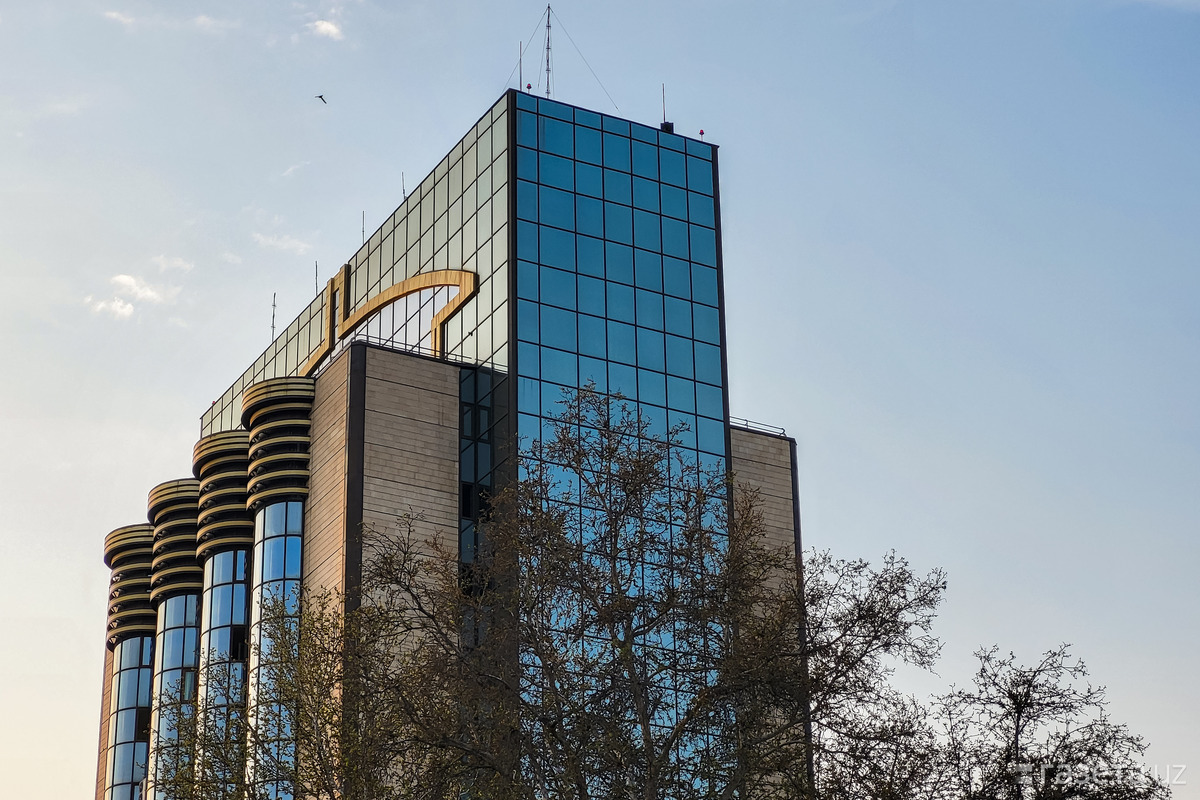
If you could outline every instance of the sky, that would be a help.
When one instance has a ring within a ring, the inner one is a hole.
[[[900,675],[918,693],[970,683],[976,648],[995,644],[1027,663],[1064,641],[1108,690],[1111,715],[1151,742],[1146,764],[1180,780],[1175,797],[1200,800],[1200,587],[1200,37],[1200,0],[779,0],[563,3],[554,5],[551,87],[554,98],[655,125],[666,111],[678,131],[719,145],[732,413],[785,428],[799,443],[803,533],[807,546],[874,560],[893,548],[920,571],[945,567],[950,584],[935,630],[946,643],[936,676]],[[0,782],[7,796],[88,796],[94,777],[108,573],[100,558],[106,532],[144,519],[146,492],[159,482],[188,475],[200,414],[269,343],[273,296],[281,330],[314,296],[314,268],[323,284],[373,231],[508,86],[523,42],[525,80],[544,88],[540,3],[346,0],[288,3],[0,0],[0,588]]]

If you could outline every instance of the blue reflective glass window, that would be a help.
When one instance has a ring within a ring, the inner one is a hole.
[[[664,327],[663,308],[663,296],[653,291],[642,289],[637,289],[635,298],[636,322],[639,326],[661,331]]]
[[[517,293],[520,298],[536,301],[539,297],[538,278],[539,269],[537,265],[526,261],[518,261],[517,278]]]
[[[643,142],[647,142],[654,146],[657,142],[658,129],[647,126],[634,123],[630,127],[630,134],[633,139]]]
[[[198,612],[199,596],[195,594],[190,594],[185,596],[184,611],[184,625],[194,626],[199,624],[199,616]]]
[[[636,364],[635,339],[635,328],[631,325],[611,320],[607,324],[609,359],[628,364]]]
[[[569,158],[573,156],[573,126],[565,122],[551,118],[543,117],[540,121],[540,149]]]
[[[637,393],[636,369],[632,366],[610,361],[608,367],[608,381],[610,394],[620,394],[629,399],[636,399]]]
[[[524,93],[518,93],[517,98],[517,102],[518,108],[525,109],[532,111],[537,111],[537,98],[532,95]]]
[[[574,190],[574,166],[571,160],[547,153],[541,153],[539,160],[539,182],[567,190]]]
[[[605,316],[605,283],[601,280],[581,275],[578,279],[578,309],[582,312],[599,316]]]
[[[517,250],[518,258],[533,261],[538,261],[538,229],[536,225],[526,221],[517,221]]]
[[[660,218],[657,214],[640,210],[634,210],[634,242],[638,247],[658,252],[661,248],[660,225]]]
[[[541,223],[567,229],[574,229],[575,225],[574,216],[574,196],[567,192],[543,185],[539,192],[539,219]]]
[[[603,206],[600,200],[581,195],[576,195],[576,230],[581,233],[599,237],[603,237]]]
[[[263,550],[262,581],[278,580],[284,578],[285,552],[285,545],[286,537],[275,537],[265,541]],[[220,587],[224,589],[231,587]]]
[[[664,260],[664,290],[667,294],[677,297],[687,299],[691,297],[691,266],[685,261],[667,256]]]
[[[577,125],[584,125],[598,129],[601,127],[601,115],[598,113],[576,108],[574,114],[574,118]]]
[[[517,327],[518,337],[526,341],[538,342],[538,306],[530,301],[518,300],[517,307]]]
[[[717,278],[715,269],[698,265],[693,265],[692,270],[693,299],[699,302],[714,306],[718,305]]]
[[[630,123],[626,120],[621,119],[605,115],[603,118],[603,130],[621,134],[628,136],[630,132]]]
[[[604,183],[605,199],[612,202],[617,202],[627,205],[632,203],[630,175],[609,169],[604,170]]]
[[[688,196],[689,211],[688,218],[690,222],[711,227],[715,227],[715,219],[714,206],[712,197],[689,191]]]
[[[663,214],[674,218],[687,219],[687,196],[685,191],[668,185],[661,185],[660,188]]]
[[[682,152],[686,146],[684,144],[685,140],[681,136],[660,131],[659,136],[659,146]]]
[[[541,114],[551,116],[569,122],[573,120],[573,109],[565,104],[547,99],[539,99],[538,106],[538,110]]]
[[[570,353],[548,348],[542,348],[542,379],[570,386],[578,386],[577,355]]]
[[[153,677],[151,668],[141,668],[137,672],[138,678],[137,705],[148,707],[151,703]]]
[[[617,281],[633,284],[633,252],[631,247],[611,242],[605,242],[605,265],[606,269],[605,276],[609,281]]]
[[[523,342],[518,342],[517,361],[517,372],[519,376],[538,378],[540,374],[539,352],[537,346],[531,343]]]
[[[536,414],[540,412],[540,383],[530,378],[518,377],[518,407],[519,411]]]
[[[606,321],[602,318],[581,313],[578,320],[579,352],[584,355],[602,358],[606,357]]]
[[[637,328],[637,343],[638,347],[637,364],[642,368],[660,371],[664,371],[664,333],[643,328]],[[665,384],[664,384],[662,404],[665,404]]]
[[[576,306],[576,295],[575,274],[543,266],[540,277],[540,296],[542,302],[568,309],[574,310]]]
[[[529,147],[537,147],[537,118],[535,114],[524,111],[517,111],[517,144]]]
[[[162,637],[163,645],[163,650],[161,654],[163,670],[176,669],[182,666],[183,652],[183,628],[177,628],[165,632]]]
[[[120,648],[119,658],[116,659],[120,665],[121,669],[137,666],[140,662],[140,653],[139,648],[140,640],[136,639],[128,639],[117,646]]]
[[[691,379],[694,375],[693,363],[692,340],[668,334],[666,338],[666,369],[669,374]]]
[[[607,316],[612,319],[628,322],[635,322],[634,291],[631,286],[610,282],[606,284],[607,306]]]
[[[303,503],[296,501],[292,501],[287,504],[287,522],[286,529],[287,533],[299,535],[303,530]]]
[[[639,402],[663,406],[666,406],[666,388],[665,377],[662,373],[639,368],[638,373],[638,398]]]
[[[661,440],[666,438],[668,428],[667,413],[664,408],[644,402],[638,406],[638,413],[646,425],[646,432],[649,437]]]
[[[629,172],[631,167],[630,160],[630,140],[622,136],[605,133],[603,142],[604,156],[604,167]]]
[[[644,250],[638,248],[635,252],[635,283],[639,287],[659,292],[662,292],[662,259],[657,253]]]
[[[114,742],[128,742],[133,741],[137,733],[136,726],[136,722],[137,714],[136,710],[131,709],[129,710],[119,711],[116,715],[116,726]]]
[[[575,236],[569,232],[547,227],[540,227],[541,239],[541,255],[540,260],[543,265],[553,266],[572,271],[575,269]]]
[[[247,576],[246,572],[247,550],[237,550],[235,553],[235,579],[241,581],[246,580]]]
[[[634,177],[632,185],[634,207],[654,212],[659,212],[659,184],[655,181]]]
[[[725,453],[725,427],[721,421],[701,416],[698,420],[697,439],[698,449],[712,453]]]
[[[601,135],[599,131],[581,127],[575,127],[575,158],[580,161],[584,161],[594,164],[600,164],[602,160]]]
[[[575,166],[576,174],[576,192],[599,198],[603,196],[603,183],[602,172],[599,167],[577,162]]]
[[[133,780],[134,756],[135,749],[133,743],[124,743],[116,746],[113,764],[113,783],[128,783]]]
[[[177,627],[183,624],[184,608],[185,595],[177,595],[166,600],[160,607],[162,609],[161,614],[163,620],[162,627],[166,628]]]
[[[696,342],[694,346],[695,352],[695,372],[697,380],[718,385],[722,384],[722,377],[720,349],[712,345]]]
[[[667,403],[668,407],[679,411],[694,412],[696,407],[695,400],[695,383],[691,380],[672,376],[667,378]]]
[[[711,266],[716,266],[716,253],[715,230],[701,226],[689,225],[690,234],[691,254],[692,260]]]
[[[671,429],[675,432],[681,446],[694,449],[697,445],[696,432],[696,419],[694,415],[673,410],[669,410],[668,419]]]
[[[517,154],[517,178],[537,182],[537,170],[538,162],[537,151],[519,147]]]
[[[137,703],[138,669],[129,669],[121,672],[118,681],[118,708],[133,708]]]
[[[265,508],[264,527],[264,536],[268,537],[279,535],[285,532],[286,528],[286,503],[276,503]]]
[[[565,350],[575,351],[577,347],[576,326],[576,317],[574,313],[548,306],[541,306],[541,344]]]
[[[291,579],[297,579],[301,577],[302,546],[300,537],[290,536],[287,539],[285,569],[284,576]]]
[[[247,600],[246,596],[247,588],[244,583],[238,583],[233,585],[232,614],[232,624],[242,625],[246,623]]]
[[[210,626],[230,625],[232,621],[232,585],[227,584],[211,589],[210,610]]]
[[[688,257],[688,232],[686,223],[665,217],[662,217],[662,250],[664,254],[685,259]]]
[[[634,174],[649,179],[658,180],[658,148],[653,145],[638,141],[632,141],[632,164]]]
[[[692,156],[697,156],[711,161],[713,148],[712,146],[700,141],[691,140],[687,140],[686,152]]]
[[[692,304],[686,301],[670,297],[665,297],[665,331],[689,338],[692,334]]]
[[[577,271],[582,274],[604,277],[604,245],[603,240],[580,235],[577,239]]]
[[[719,311],[715,308],[701,305],[693,305],[694,335],[696,339],[712,344],[720,344],[720,338]]]
[[[626,244],[632,244],[632,209],[626,206],[605,202],[605,238]]]
[[[688,188],[694,191],[709,195],[713,195],[713,168],[710,162],[693,157],[687,157]]]
[[[607,392],[607,362],[600,359],[581,356],[579,360],[580,386],[585,386],[592,382],[598,391]],[[600,338],[602,342],[604,338],[602,334]]]
[[[685,158],[683,154],[660,149],[659,153],[660,159],[660,175],[662,182],[681,187],[686,186],[686,177]]]

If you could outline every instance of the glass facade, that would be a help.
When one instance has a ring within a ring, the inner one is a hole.
[[[152,727],[155,746],[155,762],[152,766],[152,782],[158,776],[188,769],[191,763],[191,751],[179,746],[178,727],[186,722],[194,712],[199,651],[198,637],[200,628],[198,594],[189,592],[167,598],[159,604],[154,664],[154,698]],[[151,788],[151,797],[166,797],[165,793]]]
[[[205,561],[204,588],[201,601],[201,624],[200,629],[202,668],[198,690],[201,700],[201,716],[198,722],[204,731],[202,741],[231,735],[238,741],[245,732],[236,729],[243,718],[239,708],[245,697],[248,642],[249,591],[248,560],[250,551],[244,547],[216,553]],[[207,772],[220,768],[209,764]]]
[[[699,465],[724,471],[727,454],[726,405],[715,147],[637,124],[528,95],[517,94],[516,192],[518,434],[525,440],[541,438],[545,419],[555,414],[564,390],[593,383],[599,391],[628,397],[648,424],[650,433],[663,438],[671,427],[682,426],[684,444]]]
[[[294,651],[298,634],[303,522],[303,502],[289,501],[268,505],[257,513],[255,521],[255,542],[251,565],[251,609],[248,720],[254,731],[249,767],[253,785],[272,800],[292,800],[292,785],[278,776],[287,772],[295,756],[295,742],[292,730],[290,710],[272,689],[273,668],[285,653]]]
[[[475,295],[445,324],[445,354],[456,360],[507,370],[510,303],[508,270],[510,230],[509,151],[509,94],[494,104],[348,262],[349,270],[343,298],[338,299],[349,315],[391,286],[409,278],[437,270],[460,269],[476,273],[479,283]],[[237,428],[241,415],[241,395],[247,387],[270,378],[299,375],[311,356],[319,349],[327,323],[326,295],[322,291],[201,417],[201,436]],[[435,313],[450,299],[452,289],[428,289],[381,309],[357,327],[352,337],[430,354],[430,324]]]
[[[113,651],[105,800],[142,800],[142,783],[146,774],[150,738],[152,673],[154,660],[154,636],[139,636],[122,640],[114,647]]]

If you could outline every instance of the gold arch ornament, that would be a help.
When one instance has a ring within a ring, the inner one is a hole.
[[[393,285],[371,298],[361,307],[351,313],[346,314],[345,289],[350,279],[350,265],[346,263],[335,277],[330,279],[324,292],[325,322],[320,343],[300,372],[304,376],[311,376],[319,365],[333,350],[336,343],[350,335],[358,325],[379,310],[406,296],[426,289],[442,287],[458,287],[458,292],[434,317],[431,323],[432,349],[437,356],[444,356],[442,324],[463,306],[476,293],[478,281],[476,273],[460,270],[437,270],[416,275]]]

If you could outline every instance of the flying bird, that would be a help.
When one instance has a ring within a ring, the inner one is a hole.
[[[321,103],[327,104],[327,102],[323,96],[324,95],[316,95],[314,98],[319,99],[323,102]]]

